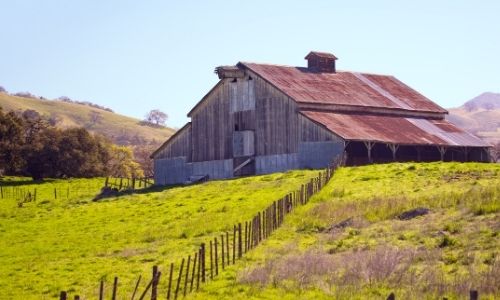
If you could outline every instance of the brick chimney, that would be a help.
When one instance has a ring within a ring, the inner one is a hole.
[[[337,57],[330,53],[311,51],[305,58],[308,62],[308,69],[314,72],[336,73],[335,61],[337,60]]]

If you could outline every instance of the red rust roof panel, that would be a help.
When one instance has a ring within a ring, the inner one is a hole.
[[[239,63],[261,76],[297,102],[365,106],[445,113],[445,110],[392,76],[366,74],[340,71],[336,73],[320,73],[312,72],[306,68],[274,65],[250,63]]]
[[[399,144],[416,145],[432,145],[455,146],[484,147],[490,146],[487,143],[472,135],[461,130],[445,120],[433,120],[387,116],[346,114],[327,112],[301,111],[302,114],[316,122],[321,124],[331,131],[340,136],[346,140],[357,140]]]

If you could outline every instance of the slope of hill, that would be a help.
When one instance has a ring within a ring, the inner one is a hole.
[[[113,276],[119,276],[120,288],[117,299],[129,299],[138,276],[144,276],[139,289],[144,290],[152,266],[156,264],[165,272],[170,262],[178,263],[180,258],[197,250],[201,243],[232,229],[233,224],[243,219],[247,219],[276,200],[317,175],[317,171],[295,171],[283,173],[222,181],[213,181],[198,185],[173,188],[158,188],[136,194],[104,199],[97,202],[90,201],[104,184],[104,178],[61,180],[50,180],[40,183],[0,180],[0,185],[3,189],[0,198],[0,241],[10,241],[0,243],[0,299],[55,299],[61,290],[77,291],[83,299],[97,299],[98,281],[104,278],[106,287],[106,299],[110,299]],[[32,192],[37,188],[37,201],[19,204],[19,196],[28,191]],[[166,285],[163,278],[159,293],[164,298]]]
[[[175,132],[175,130],[167,127],[154,127],[141,125],[140,120],[89,106],[75,103],[64,102],[57,100],[45,100],[13,96],[5,93],[0,93],[0,106],[6,111],[11,111],[32,109],[43,115],[53,118],[57,120],[57,125],[63,128],[72,127],[83,127],[92,132],[101,134],[107,137],[117,144],[124,145],[137,145],[147,143],[152,143],[157,144],[163,142]]]
[[[480,289],[481,300],[500,296],[499,230],[500,165],[472,163],[396,163],[339,169],[328,184],[305,205],[298,207],[286,217],[283,225],[235,264],[228,266],[206,284],[201,285],[198,293],[188,294],[187,299],[385,299],[391,291],[395,291],[398,299],[447,299],[463,298],[470,288]],[[168,263],[175,261],[177,274],[181,258],[191,251],[195,251],[201,242],[231,230],[232,224],[249,218],[275,200],[316,175],[318,171],[295,171],[286,173],[210,182],[194,186],[155,190],[93,202],[88,197],[50,198],[27,203],[20,208],[13,199],[0,199],[0,240],[12,241],[0,245],[0,281],[4,298],[43,299],[55,297],[63,288],[86,299],[97,299],[99,279],[104,279],[108,298],[114,275],[120,277],[118,298],[129,298],[139,275],[143,276],[138,291],[145,291],[150,276],[151,266],[157,264],[162,274],[158,294],[164,297],[168,283]],[[431,211],[426,215],[406,220],[398,219],[401,213],[419,207],[426,207]],[[67,181],[46,182],[48,192],[57,184],[64,189]]]
[[[500,299],[500,262],[498,258],[500,226],[500,165],[469,163],[406,163],[399,164],[375,165],[340,169],[325,188],[311,199],[310,203],[296,210],[274,234],[246,256],[242,263],[231,267],[189,299],[385,299],[392,291],[398,299],[468,299],[470,289],[478,289],[481,299]],[[417,208],[429,209],[428,213],[421,216],[404,218],[403,213]]]
[[[448,109],[450,113],[447,118],[447,119],[464,129],[481,137],[492,144],[500,143],[500,94],[496,93],[484,93],[468,101],[463,105],[457,108]]]

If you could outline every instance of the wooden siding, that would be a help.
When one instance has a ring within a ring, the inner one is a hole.
[[[181,157],[186,157],[189,162],[191,155],[191,124],[187,124],[168,140],[162,148],[155,155],[155,159],[159,159]]]
[[[299,133],[299,140],[302,142],[313,142],[334,141],[342,139],[331,132],[323,126],[318,124],[301,114],[298,115],[299,128],[300,132]]]
[[[191,161],[195,162],[228,159],[242,155],[234,152],[234,132],[254,130],[254,155],[258,156],[291,153],[297,153],[299,143],[305,141],[334,141],[337,137],[319,125],[299,114],[297,104],[291,99],[259,76],[249,70],[244,78],[225,78],[216,86],[192,112],[192,152]]]
[[[192,121],[193,161],[202,161],[228,159],[233,157],[233,133],[235,130],[235,118],[244,124],[244,128],[239,128],[239,130],[245,130],[249,127],[253,127],[251,120],[253,114],[248,112],[253,110],[255,106],[254,80],[249,80],[248,76],[236,80],[229,78],[224,79],[216,88],[211,91],[192,113]]]
[[[247,130],[245,131],[235,131],[233,134],[233,155],[236,159],[236,157],[252,156],[255,154],[254,145],[255,145],[254,140],[254,131]]]
[[[235,131],[252,130],[255,130],[255,110],[245,110],[247,111],[242,111],[236,112],[233,114],[234,124]]]

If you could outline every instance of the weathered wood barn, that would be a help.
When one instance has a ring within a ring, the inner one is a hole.
[[[234,66],[220,66],[215,71],[220,80],[192,109],[187,115],[192,119],[154,153],[155,182],[159,184],[174,184],[187,182],[203,177],[213,179],[305,168],[323,168],[337,156],[345,152],[348,164],[360,164],[372,162],[401,161],[467,160],[488,161],[488,144],[444,120],[447,111],[392,76],[342,71],[336,71],[336,58],[332,53],[310,52],[305,58],[308,63],[307,67],[298,67],[240,62]]]

